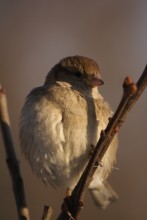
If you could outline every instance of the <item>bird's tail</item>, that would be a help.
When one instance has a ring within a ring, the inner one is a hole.
[[[94,202],[99,208],[104,209],[111,203],[116,202],[118,199],[117,193],[113,190],[109,183],[105,182],[105,183],[101,185],[96,187],[97,188],[89,188],[89,191],[92,197]]]

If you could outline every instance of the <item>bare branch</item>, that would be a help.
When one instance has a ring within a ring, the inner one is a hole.
[[[124,80],[123,89],[124,87],[122,99],[112,119],[110,119],[107,128],[103,131],[101,132],[101,136],[97,144],[88,164],[85,169],[79,181],[73,191],[71,196],[67,197],[64,201],[62,206],[66,206],[68,208],[68,212],[67,212],[63,209],[57,220],[67,220],[71,219],[70,215],[71,215],[73,219],[78,219],[78,216],[80,212],[83,207],[83,203],[85,192],[89,184],[90,183],[95,172],[107,150],[116,133],[117,133],[125,120],[128,113],[136,102],[146,87],[147,85],[147,64],[146,66],[143,73],[135,86],[134,81],[130,78],[132,77],[128,77]]]
[[[24,191],[23,182],[20,172],[19,165],[14,148],[10,127],[10,123],[8,111],[7,107],[7,103],[6,96],[4,90],[0,89],[0,122],[2,131],[3,139],[4,139],[6,155],[7,159],[6,159],[8,167],[11,177],[13,186],[13,190],[15,198],[17,209],[18,215],[20,220],[29,220],[29,213],[26,203]]]

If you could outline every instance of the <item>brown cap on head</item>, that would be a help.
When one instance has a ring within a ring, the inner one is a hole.
[[[97,63],[92,59],[87,57],[76,55],[78,56],[73,56],[67,57],[61,60],[58,64],[54,66],[48,74],[46,78],[45,84],[47,84],[53,82],[53,83],[57,81],[55,80],[69,80],[67,73],[73,73],[74,75],[79,76],[80,80],[84,81],[88,86],[92,87],[96,87],[104,84],[103,80],[101,79],[99,67]],[[64,74],[66,70],[66,75]],[[68,75],[71,76],[70,74]]]
[[[84,76],[87,78],[87,83],[92,87],[94,87],[99,86],[104,84],[103,80],[101,79],[99,67],[97,63],[92,59],[87,57],[79,56],[78,55],[76,56],[66,57],[60,61],[60,65],[64,68],[70,71],[71,72],[79,72]]]
[[[74,71],[72,72],[76,71],[76,72],[78,71],[82,73],[90,73],[88,74],[98,73],[100,72],[98,64],[92,59],[87,57],[79,56],[78,55],[76,56],[67,57],[65,58],[60,61],[61,66],[69,70],[70,71]]]

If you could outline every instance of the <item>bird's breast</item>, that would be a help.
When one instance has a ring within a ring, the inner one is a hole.
[[[86,164],[90,154],[90,146],[96,144],[98,137],[98,122],[96,118],[95,106],[93,99],[79,94],[80,93],[74,91],[70,88],[58,86],[49,89],[39,88],[33,91],[28,97],[23,109],[21,117],[20,137],[22,149],[30,163],[33,169],[37,174],[39,176],[54,185],[71,185],[77,181]]]

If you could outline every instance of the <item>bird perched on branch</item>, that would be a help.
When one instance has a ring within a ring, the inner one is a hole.
[[[72,56],[61,60],[60,62],[53,67],[47,75],[44,85],[33,89],[27,97],[21,113],[20,126],[20,142],[22,150],[30,164],[33,170],[44,182],[49,183],[55,187],[68,187],[72,190],[78,181],[83,171],[89,160],[91,150],[91,146],[95,146],[100,136],[101,130],[104,130],[112,113],[111,109],[109,106],[103,99],[99,92],[98,87],[104,84],[100,75],[99,66],[93,59],[81,56]],[[117,136],[111,144],[102,161],[103,165],[102,167],[98,167],[93,179],[89,186],[89,190],[97,206],[105,209],[109,203],[115,201],[117,197],[116,194],[107,182],[107,178],[112,169],[116,159],[117,141]]]

